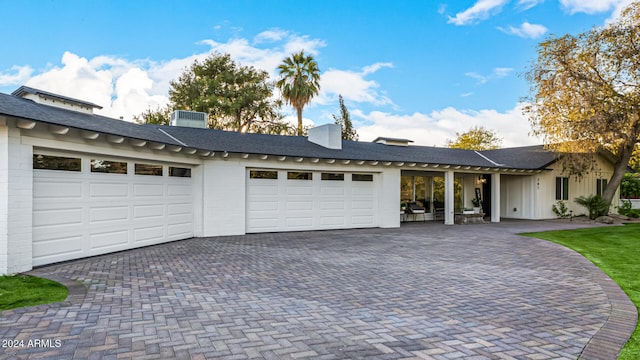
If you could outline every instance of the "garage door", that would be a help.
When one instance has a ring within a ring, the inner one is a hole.
[[[145,160],[137,161],[68,155],[48,155],[34,151],[33,224],[33,266],[160,243],[168,241],[193,237],[193,202],[191,170],[188,166],[153,163]]]
[[[359,173],[350,173],[316,172],[293,170],[272,170],[251,169],[247,171],[247,233],[353,228],[378,227],[376,179],[375,174]]]

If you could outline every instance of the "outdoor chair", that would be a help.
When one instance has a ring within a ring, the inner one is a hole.
[[[411,202],[407,204],[407,213],[412,216],[414,221],[416,221],[417,214],[418,215],[422,215],[423,219],[423,221],[426,221],[426,209],[422,206],[416,202]]]

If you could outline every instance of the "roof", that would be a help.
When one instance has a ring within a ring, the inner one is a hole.
[[[39,95],[53,99],[55,99],[66,102],[76,105],[83,106],[89,106],[87,107],[102,109],[102,106],[89,102],[69,97],[64,96],[57,94],[41,90],[26,86],[22,86],[15,91],[11,94],[22,98],[24,94],[30,94]]]
[[[539,146],[480,151],[422,146],[394,146],[370,142],[342,141],[342,149],[329,149],[308,141],[306,137],[232,132],[219,130],[155,125],[142,125],[92,114],[83,113],[36,103],[27,99],[0,93],[0,114],[42,123],[154,142],[209,151],[220,152],[344,160],[396,162],[461,166],[488,168],[503,168],[533,170],[543,169],[555,160],[555,155]]]

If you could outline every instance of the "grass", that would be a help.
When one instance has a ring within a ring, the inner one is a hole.
[[[521,234],[528,236],[551,241],[572,249],[583,255],[601,269],[622,288],[636,307],[640,309],[640,224],[630,224],[625,226],[615,227],[608,227],[588,228],[573,230],[553,231]],[[618,359],[625,360],[640,359],[640,322],[631,337],[621,352]]]
[[[15,275],[13,276],[0,276],[0,311],[17,308],[63,301],[67,298],[68,291],[66,287],[56,282],[47,279],[23,275]]]

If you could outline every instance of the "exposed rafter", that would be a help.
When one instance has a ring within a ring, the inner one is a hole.
[[[23,119],[18,119],[16,123],[16,126],[21,129],[31,130],[32,129],[36,126],[37,122]]]
[[[52,133],[59,135],[65,135],[69,132],[70,128],[68,127],[61,126],[55,125],[48,125],[48,130]]]

